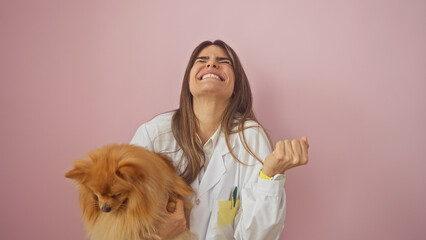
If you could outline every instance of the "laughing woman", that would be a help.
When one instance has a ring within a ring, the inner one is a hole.
[[[182,84],[179,110],[159,115],[150,121],[139,127],[131,142],[156,152],[167,154],[174,162],[180,174],[195,191],[194,204],[190,217],[190,230],[197,235],[199,239],[278,239],[284,227],[286,204],[286,198],[284,189],[285,173],[288,169],[308,163],[308,146],[307,138],[303,137],[299,140],[289,140],[279,141],[273,150],[268,136],[254,114],[252,107],[252,96],[248,80],[238,57],[231,47],[222,41],[218,40],[214,42],[206,41],[197,46],[191,55]],[[158,227],[158,232],[163,239],[167,239],[185,230],[186,222],[181,201],[177,201],[177,211],[168,216],[164,224]]]

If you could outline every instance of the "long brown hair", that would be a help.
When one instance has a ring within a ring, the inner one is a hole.
[[[190,92],[189,85],[190,72],[196,58],[205,47],[212,45],[218,46],[225,50],[231,60],[235,76],[234,91],[228,105],[223,114],[221,125],[221,129],[224,133],[227,146],[235,160],[242,163],[231,151],[230,138],[230,134],[238,133],[246,150],[261,163],[263,162],[250,150],[244,135],[244,123],[249,120],[258,122],[252,108],[252,94],[248,80],[240,61],[234,50],[224,42],[220,40],[213,41],[205,41],[198,45],[193,51],[187,66],[183,80],[180,98],[180,105],[174,114],[172,120],[172,132],[178,144],[183,151],[183,155],[188,160],[185,162],[180,161],[180,164],[185,164],[185,169],[181,174],[187,183],[192,183],[196,178],[200,171],[204,166],[204,154],[202,144],[197,136],[198,122],[193,110],[193,97]]]

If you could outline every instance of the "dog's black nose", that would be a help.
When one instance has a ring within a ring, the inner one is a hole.
[[[104,212],[110,212],[111,211],[111,207],[105,204],[101,207],[101,210]]]

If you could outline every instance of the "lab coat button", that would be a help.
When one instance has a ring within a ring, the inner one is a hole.
[[[198,205],[200,204],[200,200],[198,199],[196,199],[195,204]]]

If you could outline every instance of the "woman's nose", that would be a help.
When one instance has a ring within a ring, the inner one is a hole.
[[[218,67],[218,64],[214,61],[211,61],[207,62],[207,68],[211,67],[216,68]]]

